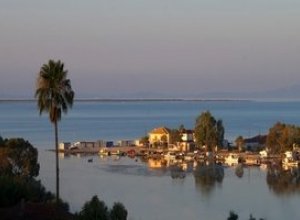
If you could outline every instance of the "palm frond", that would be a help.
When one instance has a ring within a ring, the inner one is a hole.
[[[67,79],[67,75],[68,71],[64,69],[64,64],[59,60],[55,61],[51,59],[47,63],[42,66],[38,75],[36,86],[35,98],[37,98],[37,105],[41,114],[44,112],[49,113],[49,117],[51,122],[59,121],[61,118],[61,112],[67,113],[68,109],[72,107],[73,103],[74,96],[74,92],[71,86],[71,80]]]

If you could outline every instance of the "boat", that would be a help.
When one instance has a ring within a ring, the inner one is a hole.
[[[229,155],[225,157],[225,163],[231,166],[236,165],[240,162],[240,159],[238,154],[234,153],[230,153]]]
[[[241,178],[242,177],[244,173],[243,166],[242,164],[238,164],[235,170],[235,173],[237,177]]]
[[[299,161],[293,159],[293,158],[286,157],[282,159],[282,165],[285,166],[289,166],[287,167],[294,166],[298,166],[299,165]]]
[[[293,153],[291,151],[287,151],[283,154],[285,154],[285,156],[282,160],[282,165],[288,167],[292,167],[290,166],[294,167],[299,165],[299,161],[295,159],[294,160]]]
[[[169,152],[171,151],[167,152],[168,153],[164,154],[164,158],[167,160],[175,160],[176,158],[176,153],[174,152]]]
[[[250,166],[259,166],[261,165],[261,161],[260,156],[255,154],[250,154],[252,155],[246,155],[244,158],[244,164]]]
[[[120,156],[122,155],[123,157],[123,153],[119,150],[112,150],[111,153],[111,155],[115,155]]]
[[[127,151],[127,156],[133,158],[136,156],[136,151],[133,149],[131,149]]]
[[[101,150],[100,148],[99,155],[104,156],[109,156],[110,154],[110,153],[106,148],[102,148]]]
[[[187,161],[193,161],[194,159],[194,153],[188,153],[184,155],[184,160]]]

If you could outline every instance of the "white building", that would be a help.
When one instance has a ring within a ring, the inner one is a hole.
[[[135,146],[135,141],[133,140],[121,140],[117,142],[118,145],[122,147],[128,147]]]
[[[62,151],[69,150],[71,146],[71,143],[69,142],[61,142],[63,143],[59,143],[59,151]]]

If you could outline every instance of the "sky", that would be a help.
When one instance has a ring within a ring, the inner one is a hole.
[[[49,1],[31,0],[0,0],[0,98],[32,98],[35,90],[35,83],[40,67],[50,59],[63,60],[77,98],[157,98],[204,97],[210,94],[240,94],[266,91],[300,85],[300,0],[141,0],[53,0]]]

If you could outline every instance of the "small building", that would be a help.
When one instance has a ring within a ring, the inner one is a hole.
[[[192,130],[183,129],[180,133],[182,141],[185,142],[194,142],[194,131]]]
[[[86,151],[91,150],[95,151],[99,150],[100,147],[98,142],[86,141],[78,141],[80,142],[76,142],[71,145],[70,150],[81,150]]]
[[[170,142],[170,134],[171,132],[169,128],[165,127],[158,127],[160,128],[156,128],[149,132],[149,143],[151,147],[158,146],[168,146],[168,145]]]
[[[69,142],[61,142],[63,143],[59,143],[59,151],[65,151],[70,149],[71,145],[71,143]]]
[[[114,142],[112,141],[108,141],[105,143],[105,147],[109,147],[107,148],[112,147],[114,146]]]
[[[128,147],[135,146],[135,141],[133,140],[121,140],[117,142],[118,145],[122,147]]]
[[[139,139],[138,139],[134,141],[134,145],[140,147],[147,146],[147,144],[146,144],[142,141]]]
[[[99,148],[104,147],[106,146],[106,142],[103,140],[97,140],[96,142],[96,146],[101,147]]]

